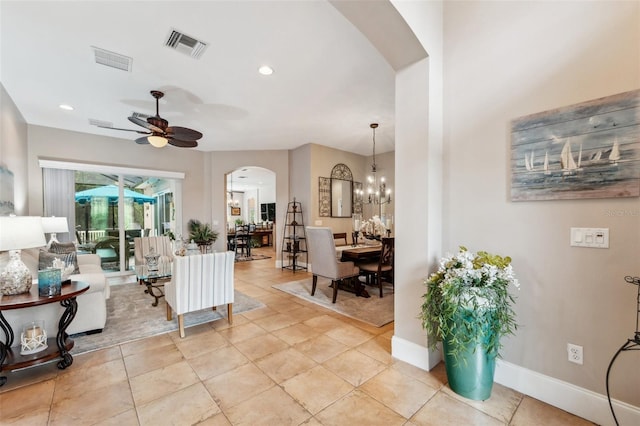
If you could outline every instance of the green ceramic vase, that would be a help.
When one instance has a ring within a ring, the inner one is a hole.
[[[466,398],[474,400],[485,400],[490,397],[494,379],[496,353],[487,353],[485,345],[481,342],[468,345],[456,360],[453,356],[449,355],[452,337],[443,340],[443,346],[445,357],[445,363],[446,371],[450,388],[456,393]],[[454,321],[464,321],[464,315],[460,314]],[[458,329],[464,329],[464,327],[458,327]]]

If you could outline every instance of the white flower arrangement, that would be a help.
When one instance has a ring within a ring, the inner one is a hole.
[[[360,227],[360,231],[365,235],[380,236],[384,236],[387,230],[387,229],[381,220],[376,214],[370,219],[363,221]]]
[[[500,336],[513,334],[517,327],[512,306],[515,301],[509,290],[510,285],[519,291],[520,285],[514,273],[509,256],[504,257],[481,251],[473,253],[461,246],[459,252],[454,255],[448,255],[440,260],[438,271],[432,274],[425,282],[428,291],[424,294],[421,317],[425,331],[443,341],[460,326],[453,320],[461,316],[464,320],[464,332],[451,341],[452,354],[456,357],[463,352],[468,344],[474,342],[483,342],[487,347],[489,353],[497,353],[500,348]]]

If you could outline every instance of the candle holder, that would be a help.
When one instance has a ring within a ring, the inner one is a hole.
[[[61,269],[47,269],[38,271],[38,291],[40,297],[46,297],[60,295],[61,293]]]
[[[47,337],[44,325],[44,320],[38,320],[26,324],[23,326],[21,334],[21,355],[27,355],[36,353],[47,349]]]
[[[357,231],[353,231],[352,236],[353,241],[353,245],[355,248],[358,244],[359,231],[355,230]]]
[[[352,239],[353,237],[354,246],[357,246],[358,242],[357,241],[362,223],[362,215],[358,213],[356,213],[352,215],[353,228]]]

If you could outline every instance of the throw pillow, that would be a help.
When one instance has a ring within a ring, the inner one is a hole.
[[[60,243],[62,242],[53,241],[50,246],[49,251],[50,252],[55,253],[59,253],[63,254],[67,253],[76,252],[76,247],[74,243],[72,242]]]
[[[79,274],[79,268],[77,263],[77,259],[76,252],[69,253],[63,254],[52,253],[45,250],[40,250],[39,255],[38,269],[42,270],[53,267],[53,263],[56,258],[64,262],[65,268],[71,270],[71,274]]]

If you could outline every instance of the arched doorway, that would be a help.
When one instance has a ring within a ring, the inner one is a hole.
[[[273,233],[274,229],[276,206],[276,173],[266,168],[251,166],[244,166],[227,173],[225,177],[226,217],[225,215],[227,235],[232,234],[238,225],[250,225],[256,231],[251,243],[257,247],[270,247],[271,250],[275,250],[274,237]],[[228,236],[229,248],[231,240]]]

